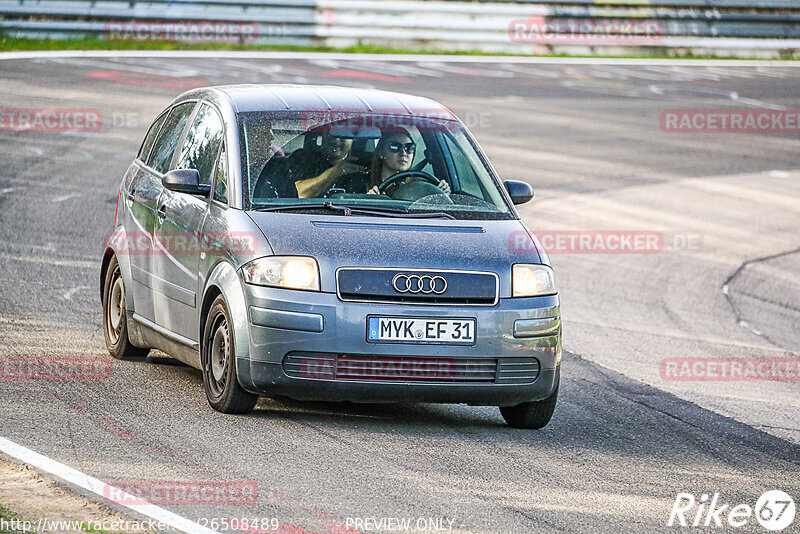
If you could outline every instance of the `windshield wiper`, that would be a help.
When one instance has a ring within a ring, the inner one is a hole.
[[[422,219],[427,218],[443,218],[447,219],[456,220],[454,216],[444,212],[426,212],[412,213],[407,211],[393,216],[407,218],[418,218]]]
[[[352,209],[348,206],[337,205],[330,202],[314,202],[316,203],[293,204],[286,204],[271,206],[252,207],[253,211],[262,211],[266,212],[271,211],[298,210],[309,209],[328,209],[340,212],[347,216],[351,215]]]
[[[270,206],[254,207],[254,211],[278,211],[291,210],[314,209],[328,209],[340,212],[345,216],[350,216],[354,214],[373,215],[408,218],[446,218],[455,220],[454,216],[441,212],[419,213],[410,213],[407,208],[401,207],[385,207],[381,206],[371,207],[364,207],[336,204],[330,202],[324,202],[300,204],[289,204]]]

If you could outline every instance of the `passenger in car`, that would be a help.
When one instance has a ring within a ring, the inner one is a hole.
[[[308,149],[301,149],[292,153],[289,158],[288,167],[299,198],[309,198],[320,197],[338,182],[336,181],[347,175],[366,171],[364,167],[348,160],[352,144],[352,138],[336,136],[327,132],[322,134],[321,144]]]
[[[263,170],[265,165],[272,157],[285,157],[284,151],[278,146],[274,144],[275,139],[275,135],[268,123],[262,126],[248,129],[250,162],[250,170]]]
[[[287,157],[280,157],[284,154],[276,154],[267,162],[260,174],[254,190],[254,196],[258,198],[309,198],[320,197],[333,187],[340,187],[339,183],[349,182],[353,176],[367,176],[366,168],[349,160],[350,151],[352,146],[352,138],[333,135],[327,132],[320,135],[320,144],[296,150]]]
[[[250,138],[250,147],[249,151],[251,158],[250,169],[261,169],[258,179],[252,192],[252,197],[261,199],[278,198],[286,195],[286,188],[276,177],[286,170],[285,162],[286,156],[282,148],[274,144],[275,136],[270,126],[266,125],[260,128],[252,128],[248,131]]]
[[[369,175],[368,194],[380,194],[379,185],[396,174],[410,169],[416,152],[416,145],[408,131],[402,128],[397,128],[382,135],[377,144],[375,149]],[[446,181],[440,180],[438,187],[444,192],[449,194],[452,190]],[[406,184],[409,179],[414,180],[413,176],[402,182]]]

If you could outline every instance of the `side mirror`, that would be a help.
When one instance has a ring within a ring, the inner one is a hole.
[[[515,180],[505,180],[504,184],[511,198],[512,202],[516,205],[523,204],[530,201],[533,198],[534,194],[533,188],[526,182]]]
[[[167,172],[162,180],[162,184],[165,188],[176,192],[194,195],[208,196],[211,190],[211,186],[207,184],[199,184],[199,172],[194,169],[176,169]]]

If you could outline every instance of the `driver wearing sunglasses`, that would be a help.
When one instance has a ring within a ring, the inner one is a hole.
[[[383,134],[377,143],[370,170],[368,194],[381,194],[378,186],[396,174],[410,169],[417,148],[408,131],[398,127],[397,131]],[[447,182],[440,180],[437,187],[445,193],[451,193],[451,188]],[[415,177],[409,177],[401,182],[406,183]]]

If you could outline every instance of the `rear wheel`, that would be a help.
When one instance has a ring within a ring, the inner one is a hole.
[[[108,350],[112,357],[119,359],[139,359],[147,356],[149,349],[133,346],[128,338],[125,293],[124,283],[117,258],[113,256],[110,261],[105,275],[103,287],[103,318],[105,339]]]
[[[548,397],[540,401],[522,403],[516,406],[504,407],[500,407],[500,411],[507,424],[513,428],[536,429],[542,428],[548,424],[554,412],[557,401],[558,391],[558,386],[555,391]]]
[[[247,392],[242,388],[237,379],[235,365],[235,341],[229,313],[223,296],[219,295],[211,306],[205,324],[201,347],[204,387],[209,404],[217,411],[233,414],[251,412],[258,399],[258,395]]]

